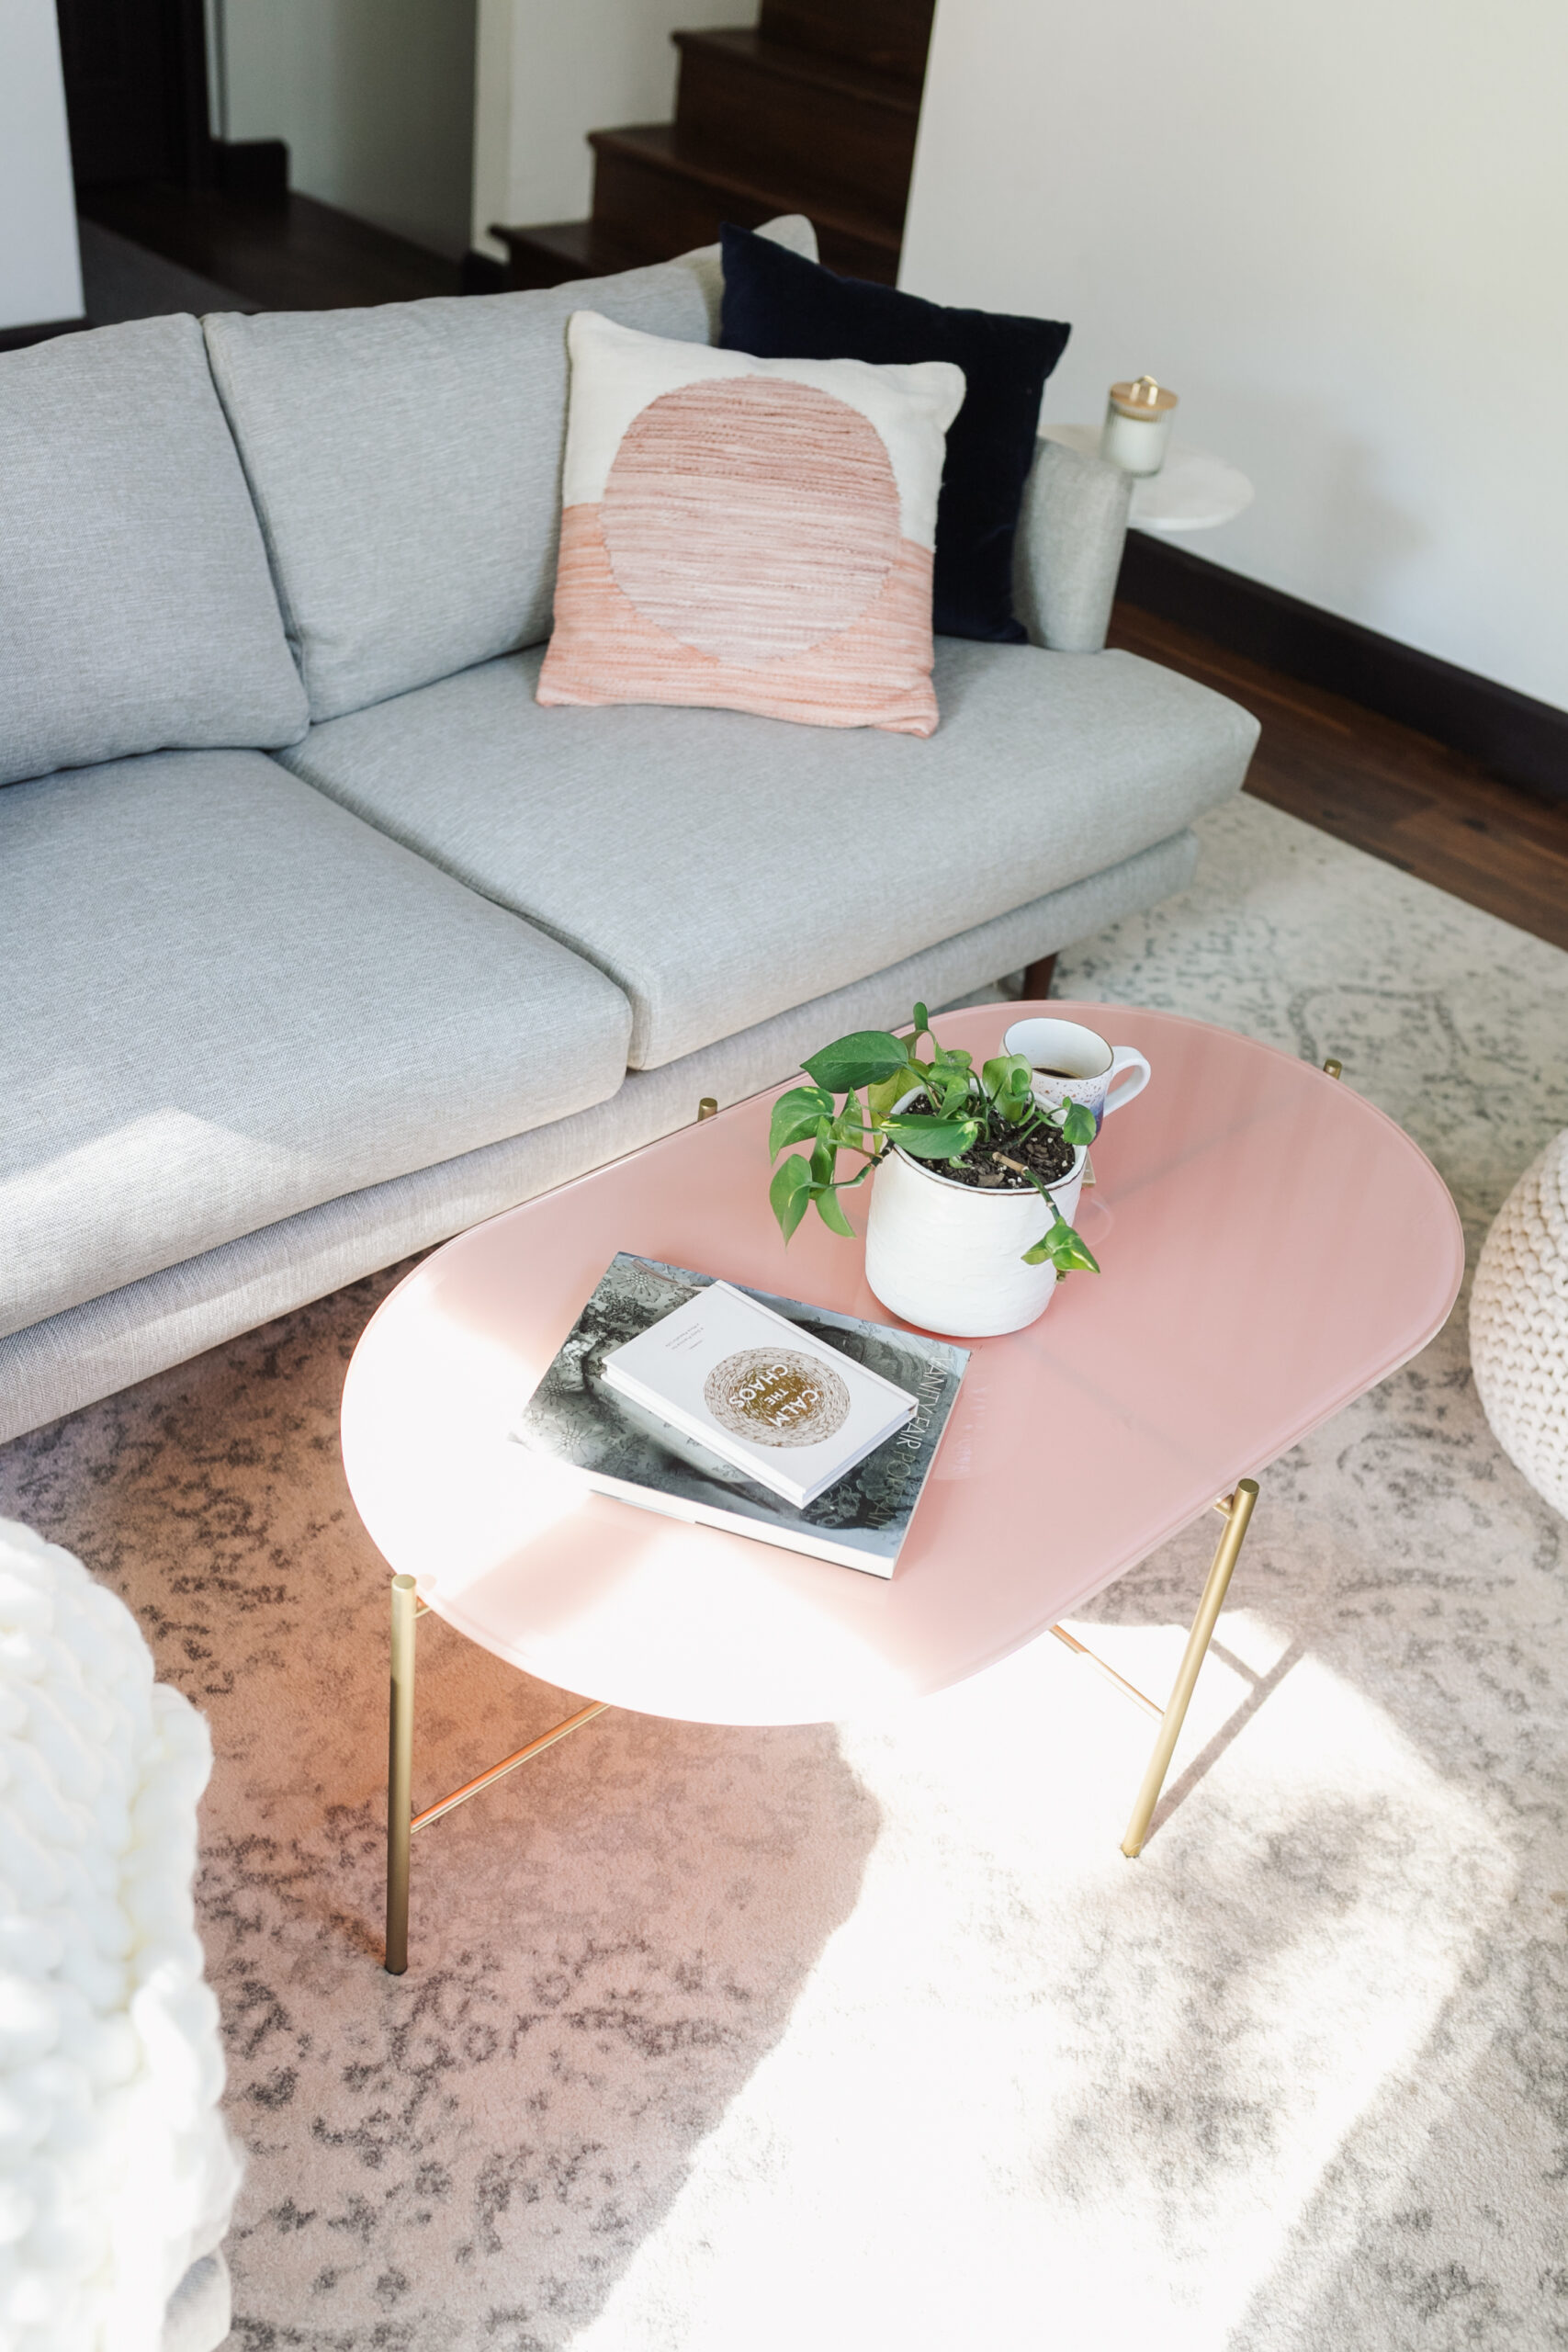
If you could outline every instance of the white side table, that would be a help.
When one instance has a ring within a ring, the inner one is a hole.
[[[1217,526],[1233,519],[1253,503],[1254,484],[1235,468],[1192,445],[1172,439],[1161,472],[1134,480],[1129,519],[1131,526],[1156,536],[1172,536]],[[1090,458],[1098,454],[1100,430],[1097,424],[1051,424],[1042,427],[1040,435]]]

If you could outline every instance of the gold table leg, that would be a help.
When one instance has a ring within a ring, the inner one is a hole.
[[[1135,1859],[1141,1851],[1203,1661],[1215,1627],[1258,1495],[1258,1482],[1242,1478],[1232,1495],[1218,1504],[1227,1521],[1220,1539],[1150,1760],[1122,1845],[1123,1855]]]
[[[606,1710],[607,1702],[592,1702],[415,1815],[412,1796],[416,1623],[428,1608],[418,1600],[415,1577],[400,1574],[392,1577],[386,1892],[385,1970],[397,1976],[407,1971],[411,1850],[412,1834],[438,1819]]]
[[[400,1975],[407,1970],[411,1839],[412,1822],[412,1786],[416,1625],[416,1580],[409,1575],[395,1575],[391,1586],[391,1632],[387,1840],[385,1967],[388,1973]]]

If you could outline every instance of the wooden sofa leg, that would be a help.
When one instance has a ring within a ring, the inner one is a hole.
[[[1030,964],[1024,971],[1021,996],[1024,1001],[1044,1000],[1049,997],[1057,956],[1054,954]]]

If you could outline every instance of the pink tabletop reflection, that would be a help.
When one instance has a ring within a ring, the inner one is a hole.
[[[1068,1278],[1040,1321],[1021,1334],[976,1341],[955,1412],[891,1581],[594,1497],[510,1440],[508,1431],[615,1250],[626,1250],[877,1320],[892,1321],[865,1286],[862,1249],[808,1220],[785,1251],[767,1204],[769,1095],[756,1098],[463,1234],[426,1260],[385,1302],[364,1334],[347,1375],[342,1426],[345,1471],[361,1517],[385,1556],[453,1626],[520,1668],[570,1690],[657,1715],[739,1724],[835,1720],[954,1683],[1037,1635],[1424,1346],[1446,1321],[1463,1272],[1460,1223],[1444,1185],[1415,1144],[1348,1086],[1269,1047],[1172,1014],[1052,1001],[1049,1009],[1145,1053],[1155,1074],[1144,1095],[1105,1122],[1077,1223],[1104,1272]],[[987,1056],[1026,1006],[989,1006],[940,1018],[942,1039]],[[1034,1505],[1051,1533],[1019,1543],[1020,1512]],[[845,1198],[863,1230],[865,1190]]]

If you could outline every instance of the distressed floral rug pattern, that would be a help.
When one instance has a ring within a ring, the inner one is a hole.
[[[1567,1531],[1498,1453],[1472,1396],[1462,1306],[1427,1353],[1273,1468],[1151,1844],[1134,1867],[1116,1849],[1146,1747],[1145,1720],[1049,1641],[891,1724],[732,1732],[611,1713],[448,1823],[415,1854],[414,1971],[396,1984],[378,1969],[386,1577],[347,1501],[334,1436],[342,1372],[387,1276],[345,1292],[0,1452],[0,1507],[76,1551],[135,1608],[166,1677],[210,1714],[217,1747],[199,1903],[229,2041],[231,2120],[250,2154],[231,2251],[242,2352],[882,2352],[980,2343],[1212,2352],[1426,2352],[1568,2344],[1568,1738]],[[1063,959],[1062,992],[1194,1012],[1344,1068],[1429,1151],[1457,1193],[1473,1250],[1513,1178],[1568,1115],[1568,957],[1251,800],[1210,818],[1198,886]],[[422,1633],[421,1755],[446,1787],[565,1710],[439,1626]],[[1212,1538],[1194,1530],[1089,1611],[1099,1647],[1145,1687],[1169,1679]]]

